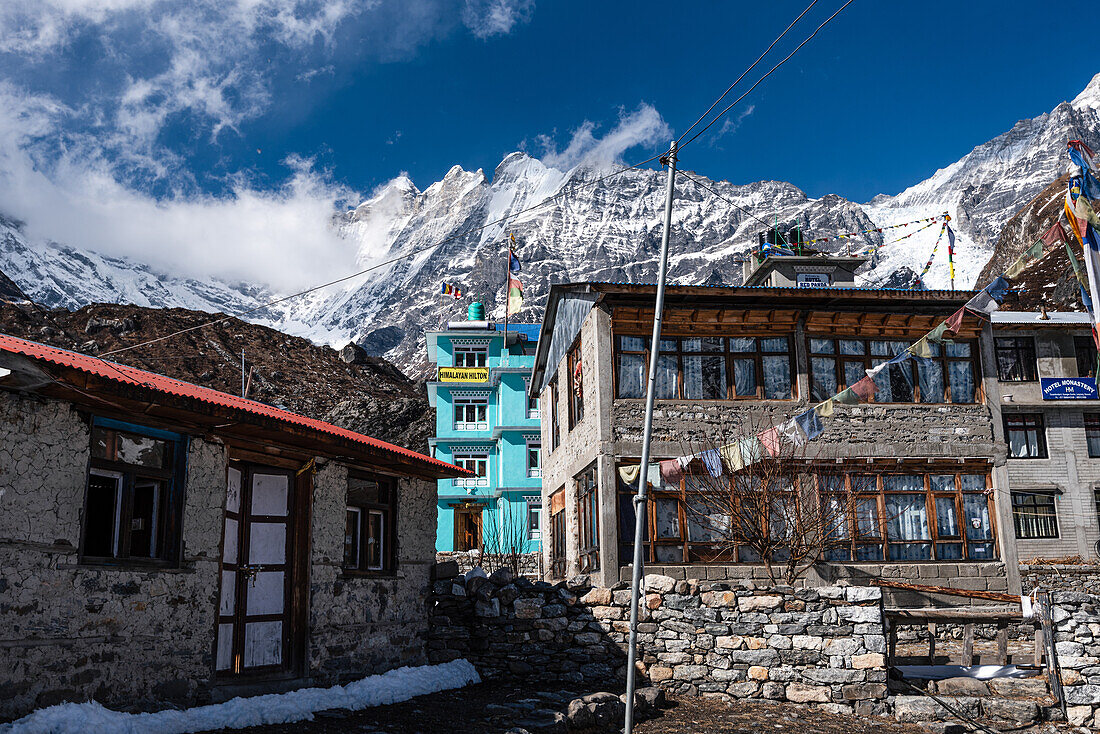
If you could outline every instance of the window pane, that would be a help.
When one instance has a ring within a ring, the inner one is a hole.
[[[949,357],[971,357],[971,343],[968,341],[955,341],[945,344],[946,350],[946,355]]]
[[[130,525],[130,545],[129,556],[139,558],[157,558],[157,545],[163,483],[159,481],[137,478],[133,485],[132,509]]]
[[[718,399],[726,397],[725,359],[720,356],[685,356],[683,357],[684,371],[684,397],[691,399]]]
[[[887,529],[889,540],[921,540],[930,539],[930,532],[924,495],[888,495],[886,499]]]
[[[931,543],[891,543],[889,546],[889,552],[890,560],[903,560],[916,561],[931,560]]]
[[[790,399],[792,392],[789,356],[783,356],[766,356],[762,357],[764,396],[769,399]]]
[[[678,509],[679,503],[675,498],[655,497],[653,503],[654,521],[657,539],[677,539],[681,538],[680,531]]]
[[[676,352],[678,348],[679,340],[675,339],[663,338],[659,341],[659,352]]]
[[[87,502],[85,525],[84,554],[88,556],[103,557],[112,557],[116,555],[116,528],[121,475],[104,476],[97,474],[90,474],[88,479]]]
[[[865,348],[863,340],[839,340],[839,350],[841,355],[861,355],[865,354]]]
[[[344,567],[353,569],[358,567],[358,557],[360,522],[360,510],[353,508],[348,508],[346,515],[345,542],[344,543]]]
[[[755,396],[757,392],[756,371],[756,364],[754,359],[740,359],[733,359],[733,371],[735,395],[740,397],[751,396]]]
[[[850,387],[854,385],[866,376],[864,365],[862,361],[858,362],[846,361],[843,364],[844,379],[846,387]]]
[[[937,530],[939,537],[943,538],[950,537],[960,537],[957,519],[955,502],[954,498],[940,497],[936,497],[935,502],[937,521]]]
[[[924,488],[923,476],[919,475],[886,475],[883,477],[884,489],[887,491],[923,492]]]
[[[685,515],[688,527],[688,540],[695,542],[712,542],[729,537],[731,522],[730,517],[722,511],[723,507],[717,507],[697,495],[687,494],[686,501]]]
[[[147,437],[118,432],[118,460],[130,464],[152,468],[162,469],[167,466],[167,454],[168,442]]]
[[[659,399],[674,399],[678,397],[677,373],[677,355],[671,355],[659,354],[657,362],[655,396]],[[642,396],[646,395],[643,388]]]
[[[986,476],[979,474],[965,474],[960,477],[962,490],[965,492],[976,491],[985,491],[986,487]]]
[[[1100,416],[1093,414],[1085,414],[1085,432],[1087,447],[1087,452],[1089,457],[1100,457]]]
[[[644,396],[644,356],[640,354],[618,354],[619,365],[617,378],[618,382],[617,389],[619,398],[639,398]]]
[[[860,498],[855,501],[855,508],[857,531],[861,538],[877,538],[881,537],[877,500],[872,498]]]
[[[930,485],[932,490],[938,492],[955,492],[955,475],[932,475],[930,478]]]
[[[760,340],[761,344],[761,351],[773,353],[778,352],[789,353],[789,343],[788,339],[784,337],[778,338],[764,338]]]
[[[813,357],[811,361],[812,377],[812,398],[816,401],[822,401],[837,393],[837,382],[835,360],[831,358]]]
[[[883,560],[883,552],[882,545],[857,545],[855,561],[866,561]]]
[[[969,403],[974,402],[975,386],[972,363],[968,361],[949,361],[948,370],[951,398],[952,403]]]
[[[936,363],[929,365],[917,361],[917,368],[920,391],[920,403],[943,403],[945,396],[944,376],[942,363],[937,361]]]
[[[937,560],[958,560],[962,559],[962,543],[937,543],[936,548]]]
[[[968,494],[963,496],[963,509],[966,525],[966,536],[968,540],[987,540],[992,538],[992,532],[990,522],[987,499],[984,494]]]
[[[756,352],[756,338],[730,338],[729,343],[731,352]]]
[[[812,353],[825,354],[834,354],[834,342],[830,339],[818,339],[810,338],[810,350]]]
[[[368,514],[367,542],[366,553],[367,568],[371,570],[381,570],[383,566],[384,540],[384,512],[371,510]]]
[[[704,338],[688,338],[682,339],[682,350],[685,352],[724,352],[723,341],[722,337],[706,337]]]
[[[647,345],[648,339],[636,336],[618,336],[620,351],[644,351]]]
[[[826,540],[845,540],[850,537],[847,510],[842,498],[836,497],[827,497],[824,501],[822,524],[826,527]]]
[[[874,475],[850,475],[850,479],[852,491],[857,493],[874,492],[877,490],[877,477]]]

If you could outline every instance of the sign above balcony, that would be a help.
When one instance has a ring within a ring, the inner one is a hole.
[[[801,272],[797,274],[797,288],[824,288],[829,287],[831,281],[828,273],[811,273]]]
[[[443,382],[480,383],[488,382],[489,378],[489,369],[481,367],[472,368],[450,367],[440,367],[438,370],[438,381]]]
[[[1095,378],[1082,377],[1082,378],[1040,378],[1043,400],[1094,400],[1098,399],[1097,387]]]

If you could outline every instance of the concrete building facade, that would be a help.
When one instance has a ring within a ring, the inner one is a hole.
[[[268,406],[127,367],[0,335],[0,628],[0,721],[60,702],[96,700],[109,707],[145,710],[224,700],[234,696],[343,682],[427,660],[427,597],[434,554],[434,490],[436,478],[462,475],[456,468],[396,446]]]
[[[478,551],[496,554],[537,554],[541,548],[541,483],[542,461],[539,400],[528,397],[528,384],[539,332],[538,325],[510,325],[506,345],[504,329],[483,320],[448,323],[446,330],[426,332],[426,346],[435,377],[427,385],[430,406],[436,410],[436,433],[429,441],[434,457],[468,468],[475,476],[467,478],[441,479],[437,485],[436,509],[437,521],[436,550],[442,553]]]
[[[814,566],[804,578],[809,585],[828,584],[839,578],[892,577],[977,590],[1004,590],[1020,586],[1008,504],[999,500],[998,489],[1006,487],[1005,448],[994,429],[994,415],[984,397],[997,386],[993,358],[982,349],[988,324],[968,314],[953,346],[938,353],[930,367],[885,372],[873,403],[837,407],[822,436],[807,446],[850,491],[867,491],[869,523],[851,517],[853,544]],[[769,428],[797,415],[900,351],[963,305],[971,293],[814,288],[672,286],[667,290],[653,432],[652,461],[666,460],[722,444],[748,429]],[[582,283],[555,286],[551,292],[531,382],[543,405],[545,563],[555,578],[584,572],[605,587],[629,578],[633,539],[632,491],[618,470],[638,461],[641,448],[646,374],[655,288],[651,285]],[[742,549],[708,556],[706,534],[695,520],[691,484],[697,461],[676,486],[651,473],[647,523],[646,569],[678,578],[761,578],[762,567]]]
[[[1100,399],[1096,387],[1096,350],[1087,313],[1001,312],[993,313],[993,348],[996,361],[997,393],[989,398],[1000,414],[993,426],[1008,449],[1006,462],[1008,491],[1004,496],[1012,508],[1012,528],[1021,562],[1045,559],[1048,563],[1075,557],[1096,563],[1100,550]]]

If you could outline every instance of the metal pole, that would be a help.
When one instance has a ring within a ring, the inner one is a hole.
[[[646,397],[646,404],[637,493],[634,500],[636,518],[634,540],[628,651],[626,704],[624,728],[625,734],[631,734],[633,729],[634,695],[636,683],[637,635],[639,606],[643,561],[643,532],[646,515],[645,506],[655,392],[657,363],[658,359],[664,298],[677,157],[677,143],[673,139],[667,158],[668,172],[664,224],[658,275]]]
[[[506,248],[507,252],[505,274],[505,305],[504,328],[504,345],[502,366],[508,366],[508,332],[509,310],[510,288],[511,273],[510,269],[511,257],[511,246],[506,241]]]
[[[243,398],[245,395],[246,383],[245,360],[245,351],[246,350],[242,349],[241,358],[241,397]]]

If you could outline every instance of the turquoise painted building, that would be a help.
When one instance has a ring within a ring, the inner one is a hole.
[[[529,399],[527,387],[534,359],[540,325],[521,324],[509,326],[506,347],[503,327],[483,320],[448,323],[445,330],[426,332],[426,348],[435,379],[427,383],[429,401],[436,414],[436,435],[429,440],[433,456],[471,470],[476,477],[438,481],[437,499],[437,552],[478,550],[484,553],[539,552],[541,548],[541,471],[542,461],[539,406],[536,399]],[[480,304],[471,305],[471,316],[481,316]]]

